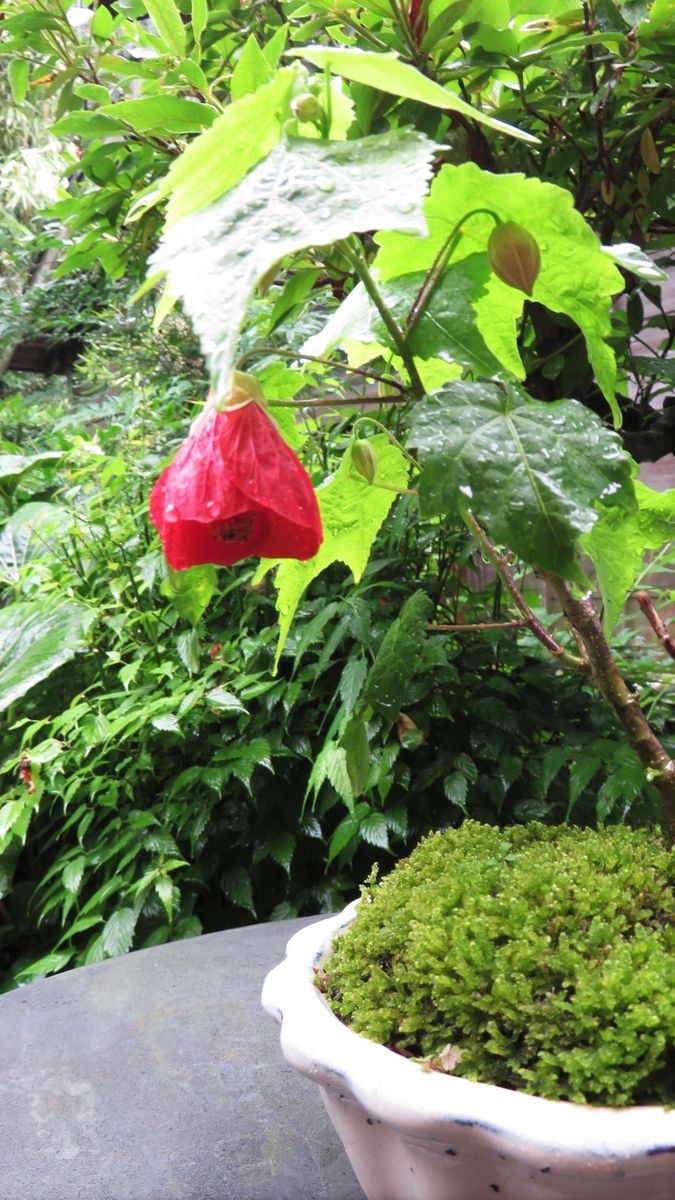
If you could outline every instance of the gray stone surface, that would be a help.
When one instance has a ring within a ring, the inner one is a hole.
[[[287,921],[211,935],[139,952],[48,979],[0,997],[0,1200],[363,1200],[361,1192],[321,1104],[317,1087],[292,1073],[280,1055],[277,1026],[259,1007],[260,988],[266,971],[283,957],[286,940],[306,921]]]

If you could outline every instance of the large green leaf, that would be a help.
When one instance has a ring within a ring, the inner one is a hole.
[[[429,178],[434,145],[420,133],[406,129],[355,141],[321,142],[296,138],[278,146],[236,187],[215,204],[170,227],[151,260],[152,269],[167,272],[169,291],[181,297],[211,364],[216,391],[225,390],[229,385],[238,333],[257,283],[280,259],[306,247],[331,243],[358,231],[380,228],[396,228],[422,233],[425,229],[420,206]]]
[[[324,535],[324,540],[317,554],[306,562],[291,560],[262,560],[253,582],[259,581],[269,569],[279,563],[275,581],[278,592],[276,607],[279,614],[279,638],[275,663],[275,670],[301,596],[314,578],[334,562],[342,562],[352,571],[355,581],[359,581],[367,564],[372,544],[395,499],[395,492],[387,489],[405,487],[407,483],[407,462],[400,450],[383,434],[378,434],[368,441],[377,458],[376,483],[384,484],[385,488],[370,485],[360,476],[352,473],[350,451],[345,454],[338,470],[317,493]]]
[[[24,565],[49,550],[56,536],[65,532],[73,524],[73,516],[66,508],[46,502],[31,502],[18,508],[7,521],[0,534],[0,581],[15,584],[19,582]]]
[[[283,69],[266,85],[257,91],[229,104],[208,130],[195,139],[172,165],[167,174],[142,202],[138,211],[170,195],[167,211],[167,228],[197,211],[206,208],[237,184],[253,166],[266,156],[279,140],[284,119],[290,114],[289,102],[296,71],[290,68]],[[251,129],[255,129],[255,137],[251,136]]]
[[[474,255],[447,269],[409,335],[409,344],[415,356],[425,360],[435,358],[456,363],[481,375],[491,376],[500,372],[501,365],[509,368],[509,362],[501,363],[490,351],[477,325],[473,304],[483,296],[490,281],[490,273],[486,255]],[[303,349],[307,354],[324,355],[336,345],[353,340],[366,344],[379,343],[394,351],[395,347],[378,313],[362,285],[358,284],[321,331],[308,340]],[[425,277],[424,271],[399,277],[381,285],[380,292],[402,329]]]
[[[60,451],[45,451],[32,455],[0,454],[0,484],[13,482],[28,471],[52,461],[61,459],[64,454]]]
[[[366,51],[356,48],[337,48],[317,46],[309,46],[287,52],[303,58],[322,69],[327,69],[348,79],[394,95],[448,111],[458,112],[473,120],[525,141],[538,142],[536,137],[507,124],[472,106],[458,96],[427,77],[414,67],[405,63],[394,53]]]
[[[628,594],[643,569],[645,552],[658,549],[669,541],[675,540],[675,489],[659,493],[637,481],[635,489],[638,506],[637,511],[628,513],[613,508],[603,515],[583,541],[584,548],[593,560],[603,601],[605,627],[610,634],[622,612]]]
[[[424,467],[419,483],[420,503],[424,514],[457,514],[469,508],[489,528],[494,538],[528,562],[570,578],[580,576],[575,556],[578,537],[592,528],[604,506],[618,506],[630,511],[635,507],[630,460],[616,435],[605,428],[597,417],[573,399],[546,403],[534,400],[515,384],[456,382],[416,406],[411,415],[411,444],[416,447]]]
[[[176,571],[167,567],[167,578],[163,581],[160,590],[170,601],[180,616],[196,625],[208,606],[217,585],[217,572],[214,566],[207,564]]]
[[[7,707],[52,673],[55,669],[71,659],[84,646],[86,634],[95,614],[84,605],[72,601],[63,603],[56,607],[39,602],[15,602],[0,611],[0,711],[4,711]]]
[[[185,54],[186,38],[180,12],[174,0],[143,0],[144,7],[152,20],[162,40],[175,57],[183,58]]]
[[[217,115],[214,109],[207,105],[195,101],[169,95],[118,101],[111,104],[101,106],[98,111],[105,116],[124,122],[139,132],[172,135],[198,131],[212,124]]]
[[[582,329],[595,375],[618,425],[621,421],[615,397],[616,369],[614,354],[606,340],[611,332],[610,298],[623,289],[622,277],[585,220],[574,208],[572,195],[560,187],[518,174],[497,175],[483,171],[472,162],[460,166],[446,165],[441,169],[424,204],[430,234],[421,240],[399,233],[386,232],[376,238],[381,247],[374,264],[383,280],[429,268],[448,236],[465,215],[478,207],[493,209],[501,219],[518,222],[536,235],[541,251],[541,269],[531,297],[553,311],[568,315]],[[510,327],[510,357],[518,362],[514,316],[521,311],[525,296],[494,277],[475,304],[479,328],[492,352],[505,362],[504,340]],[[477,213],[467,220],[452,261],[484,251],[495,222],[487,214]],[[499,334],[494,339],[490,326],[497,319]]]

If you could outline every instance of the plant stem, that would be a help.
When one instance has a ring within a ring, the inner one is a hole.
[[[398,325],[382,296],[370,271],[360,244],[343,241],[341,247],[359,277],[378,312],[407,370],[412,388],[418,400],[424,396],[425,390],[415,364],[413,355],[407,342],[405,335]]]
[[[406,331],[408,335],[426,307],[462,235],[462,224],[472,216],[481,213],[490,215],[494,220],[496,224],[501,224],[501,219],[493,210],[483,207],[478,207],[467,212],[455,225],[441,246],[414,300],[406,321]]]
[[[542,571],[541,575],[549,582],[571,627],[576,631],[585,648],[589,667],[590,678],[615,713],[631,745],[648,771],[661,800],[661,823],[663,835],[668,845],[675,845],[675,764],[652,730],[640,706],[638,697],[631,692],[616,666],[604,634],[599,616],[590,600],[576,600],[565,582],[551,573]]]
[[[649,595],[646,591],[637,591],[636,598],[641,609],[649,622],[664,648],[671,658],[675,659],[675,643],[669,634],[654,605]]]
[[[276,356],[290,360],[297,359],[314,362],[331,367],[338,370],[345,370],[357,375],[380,382],[386,382],[388,386],[392,386],[402,392],[406,392],[409,390],[406,385],[388,377],[384,377],[381,373],[363,368],[355,368],[331,359],[303,353],[298,351],[280,349],[274,346],[254,348],[244,354],[237,360],[236,369],[241,370],[244,364],[252,358],[259,356]]]
[[[491,542],[487,535],[470,511],[464,514],[465,522],[479,542],[497,571],[519,610],[522,612],[526,625],[547,650],[567,666],[577,670],[585,671],[588,665],[584,659],[573,655],[558,643],[545,629],[533,614],[523,597],[514,579],[507,561]]]
[[[465,632],[480,631],[502,629],[514,629],[527,627],[528,623],[525,618],[519,620],[500,622],[465,623],[453,624],[431,624],[427,625],[427,631],[432,633],[439,632]]]

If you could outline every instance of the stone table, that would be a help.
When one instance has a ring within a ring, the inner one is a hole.
[[[316,1086],[295,1075],[281,1057],[277,1026],[260,1008],[259,995],[265,972],[283,957],[286,940],[307,920],[292,920],[219,933],[142,951],[43,980],[0,997],[0,1200],[362,1200],[362,1194],[321,1104]]]

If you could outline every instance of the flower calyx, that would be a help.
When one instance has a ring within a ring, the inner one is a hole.
[[[368,439],[354,439],[351,444],[351,457],[352,465],[358,474],[369,484],[373,484],[377,471],[378,465],[377,456]]]

